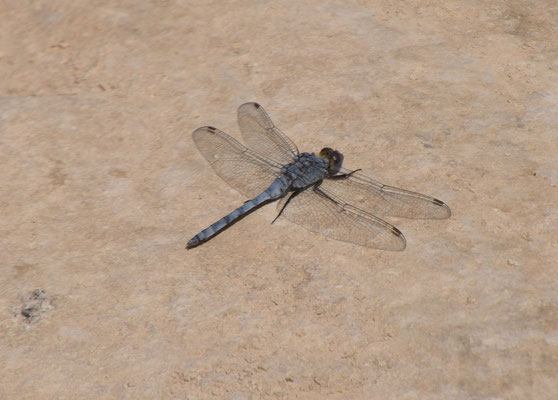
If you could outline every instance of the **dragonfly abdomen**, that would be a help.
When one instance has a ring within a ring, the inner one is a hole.
[[[285,177],[279,177],[263,192],[254,198],[249,200],[229,214],[225,216],[202,231],[192,238],[188,243],[186,248],[192,248],[210,239],[221,231],[241,218],[259,206],[271,200],[274,200],[284,196],[288,192],[290,184]]]

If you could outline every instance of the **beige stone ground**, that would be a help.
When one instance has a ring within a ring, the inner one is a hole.
[[[0,399],[558,399],[558,161],[558,3],[554,1],[233,1],[0,1]],[[383,182],[434,195],[451,205],[453,218],[442,221],[389,220],[405,232],[409,247],[402,253],[381,252],[323,238],[284,220],[270,226],[275,207],[261,209],[203,246],[187,251],[183,248],[190,237],[246,200],[219,179],[194,147],[190,134],[197,126],[212,124],[239,138],[235,110],[244,101],[259,101],[302,150],[317,151],[326,144],[341,150],[349,167],[360,168]]]

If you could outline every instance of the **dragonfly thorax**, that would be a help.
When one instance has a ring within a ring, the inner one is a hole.
[[[324,179],[328,174],[328,161],[311,153],[300,153],[294,157],[293,162],[285,166],[281,169],[281,173],[286,177],[292,187],[296,189],[307,187]]]

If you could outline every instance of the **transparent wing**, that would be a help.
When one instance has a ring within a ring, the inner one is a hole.
[[[349,203],[375,215],[423,219],[444,219],[450,217],[451,213],[450,208],[443,202],[432,197],[398,188],[385,185],[358,172],[345,179],[326,179],[319,188],[341,201]],[[349,173],[350,170],[343,168],[340,173]]]
[[[227,134],[213,127],[205,126],[195,130],[192,135],[195,143],[201,153],[210,164],[218,175],[235,190],[250,198],[254,197],[264,191],[280,173],[281,165],[247,148]]]
[[[399,230],[388,223],[360,209],[349,204],[340,202],[317,191],[309,188],[291,199],[281,215],[293,222],[309,230],[334,239],[353,243],[373,248],[395,251],[403,251],[406,246],[406,241],[403,235]],[[288,199],[288,195],[280,200],[277,210],[280,210]]]
[[[244,140],[248,147],[261,154],[282,164],[287,164],[293,161],[293,157],[299,152],[294,142],[278,129],[274,125],[269,116],[259,104],[253,102],[242,104],[238,110],[238,123],[243,135]]]

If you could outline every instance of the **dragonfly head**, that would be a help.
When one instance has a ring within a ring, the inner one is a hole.
[[[339,152],[330,148],[325,147],[321,150],[319,154],[320,157],[328,161],[329,165],[328,172],[330,176],[337,174],[340,170],[344,159],[343,155]]]

